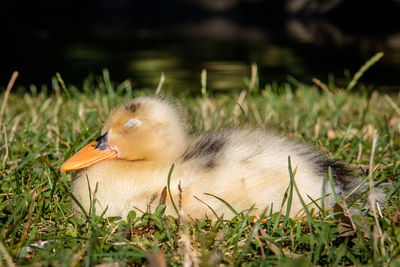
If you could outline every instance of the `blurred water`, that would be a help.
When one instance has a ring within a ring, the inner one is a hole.
[[[162,71],[166,78],[164,86],[176,90],[190,90],[195,92],[200,90],[200,76],[202,69],[207,69],[208,87],[213,90],[240,90],[246,86],[246,81],[250,76],[250,67],[253,62],[258,66],[260,84],[262,88],[266,83],[286,81],[289,75],[302,82],[309,83],[314,76],[327,83],[330,74],[334,75],[336,84],[344,86],[348,80],[368,58],[380,51],[386,52],[384,58],[364,75],[362,81],[383,90],[398,90],[400,83],[400,29],[395,25],[382,31],[378,29],[374,31],[362,28],[348,28],[338,23],[317,18],[281,17],[268,16],[255,19],[244,19],[240,17],[215,14],[181,20],[172,18],[155,20],[145,15],[139,19],[132,15],[118,14],[104,16],[94,15],[76,22],[70,17],[52,17],[47,20],[68,20],[68,27],[58,23],[54,27],[37,25],[17,24],[5,31],[3,35],[11,36],[6,43],[7,47],[3,50],[0,78],[0,85],[5,86],[13,70],[20,70],[19,85],[38,84],[50,84],[50,79],[56,72],[60,73],[66,82],[80,86],[84,78],[90,73],[101,75],[103,67],[109,69],[112,79],[119,81],[130,79],[137,88],[156,88]]]

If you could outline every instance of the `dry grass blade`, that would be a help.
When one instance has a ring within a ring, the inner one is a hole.
[[[119,262],[110,262],[108,263],[104,263],[95,265],[95,267],[118,267],[120,266]],[[158,265],[156,266],[161,266],[159,265]]]
[[[207,71],[204,69],[203,68],[201,75],[201,93],[204,99],[205,98],[207,97],[207,90],[206,92],[207,88],[206,89],[207,85]]]
[[[149,251],[147,252],[148,266],[151,267],[167,267],[167,265],[165,257],[163,252],[159,250],[157,254],[155,254]]]
[[[83,256],[87,249],[87,246],[84,244],[83,244],[81,249],[76,253],[75,253],[73,261],[72,261],[70,266],[73,267],[78,265],[80,260],[82,260]]]
[[[183,231],[180,232],[180,235],[183,248],[183,266],[186,267],[198,266],[198,259],[195,257],[194,252],[191,245],[191,240],[189,230],[189,228],[187,224],[183,219]],[[183,217],[182,211],[180,215],[182,219]]]
[[[322,89],[326,94],[331,95],[331,93],[329,89],[326,85],[327,84],[325,84],[318,79],[314,77],[313,79],[312,77],[312,82]]]
[[[259,237],[258,233],[256,233],[254,237],[259,244],[260,248],[261,255],[262,259],[265,259],[265,252],[263,247],[262,242]]]
[[[243,109],[241,108],[245,99],[247,92],[248,91],[242,90],[238,98],[237,103],[234,108],[233,113],[233,114],[235,117],[236,118],[240,115],[240,111]]]
[[[156,90],[155,93],[155,95],[159,95],[162,88],[163,84],[165,80],[165,77],[164,72],[161,72],[160,80]]]
[[[370,193],[369,200],[375,222],[375,226],[373,236],[374,252],[374,256],[376,255],[375,250],[376,252],[376,245],[378,241],[377,238],[379,238],[381,246],[382,254],[382,255],[386,254],[384,252],[384,237],[378,219],[376,208],[376,197],[374,188],[374,184],[372,178],[373,173],[374,169],[374,157],[376,148],[377,138],[377,132],[375,129],[372,145],[369,167],[369,173],[368,177],[369,179]]]
[[[267,239],[273,239],[268,235],[266,234],[262,228],[259,229],[261,230],[259,230],[261,234],[264,238],[263,240],[268,246],[275,255],[279,255],[280,253],[280,248],[272,242]]]
[[[162,191],[161,195],[160,196],[159,205],[161,205],[166,203],[167,193],[167,187],[166,185]]]
[[[392,99],[390,96],[386,95],[384,95],[385,100],[390,104],[399,116],[400,116],[400,109]]]
[[[16,70],[12,75],[10,80],[7,86],[6,91],[4,95],[4,96],[2,104],[0,111],[0,126],[2,126],[3,115],[6,107],[8,98],[12,88],[17,78],[19,73]]]
[[[399,225],[400,219],[399,221],[400,215],[400,208],[399,206],[393,215],[392,222],[394,225]]]
[[[252,64],[251,67],[251,75],[249,84],[248,88],[248,92],[251,93],[253,91],[257,81],[257,75],[258,71],[257,70],[257,66],[256,64]]]
[[[3,256],[9,267],[14,267],[17,265],[13,262],[12,258],[5,247],[2,241],[0,241],[0,250],[3,255]]]
[[[377,229],[378,227],[378,232],[380,237],[383,238],[382,231],[380,228],[379,222],[376,213],[376,198],[374,190],[374,184],[372,178],[373,173],[374,169],[374,157],[376,148],[377,138],[377,132],[375,129],[374,136],[372,146],[371,157],[370,155],[369,172],[369,176],[368,174],[370,190],[370,195],[369,199],[371,208],[372,208],[373,214],[375,221]]]
[[[9,153],[8,147],[7,134],[5,126],[3,129],[4,140],[5,144],[4,142],[5,150],[5,154],[3,158],[2,165],[5,166],[5,164],[6,164]]]
[[[356,226],[351,216],[351,214],[347,206],[346,201],[344,196],[342,194],[342,207],[345,213],[345,216],[348,218],[351,225],[354,231],[356,231]]]
[[[26,225],[22,235],[21,239],[14,250],[16,252],[22,247],[28,235],[29,230],[31,225],[32,217],[33,212],[35,207],[35,202],[34,202],[38,195],[39,194],[35,192],[32,198],[32,204],[31,204],[29,209],[28,214]]]

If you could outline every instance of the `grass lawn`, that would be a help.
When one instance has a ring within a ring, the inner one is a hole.
[[[203,76],[203,89],[197,94],[160,91],[169,97],[173,97],[185,107],[193,124],[193,132],[240,125],[248,123],[272,130],[309,144],[332,158],[349,163],[362,177],[369,177],[378,182],[387,182],[391,184],[387,191],[388,200],[376,212],[364,210],[360,214],[350,217],[342,213],[347,207],[340,202],[335,211],[331,209],[297,220],[286,218],[283,213],[266,214],[266,222],[261,223],[243,212],[232,220],[204,221],[186,224],[176,218],[163,215],[164,207],[160,206],[149,214],[138,216],[133,212],[126,218],[103,218],[91,216],[85,219],[74,218],[71,211],[69,189],[72,177],[59,171],[61,163],[84,144],[98,136],[102,123],[111,108],[138,95],[154,93],[154,90],[133,89],[128,81],[117,83],[111,81],[106,70],[102,77],[90,77],[78,88],[64,84],[60,76],[54,79],[53,88],[37,88],[33,86],[26,93],[14,87],[9,95],[2,94],[1,128],[0,149],[0,252],[3,267],[29,264],[59,266],[89,266],[105,263],[127,265],[174,266],[212,266],[216,265],[277,266],[357,266],[361,265],[380,266],[400,266],[400,202],[399,198],[400,174],[400,94],[385,95],[354,82],[347,88],[338,88],[332,83],[325,84],[316,80],[311,84],[302,84],[290,77],[287,83],[267,85],[259,88],[253,76],[244,92],[214,93],[206,89],[206,82]]]

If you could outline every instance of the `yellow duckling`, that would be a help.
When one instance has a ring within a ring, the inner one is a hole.
[[[234,216],[225,204],[216,198],[203,193],[208,193],[223,199],[238,211],[248,210],[254,204],[253,215],[260,215],[265,208],[272,208],[274,212],[279,210],[285,193],[290,183],[288,167],[288,159],[290,155],[292,170],[296,169],[295,182],[304,201],[310,203],[310,198],[319,201],[325,184],[325,194],[333,193],[328,182],[322,182],[327,176],[329,166],[332,170],[336,193],[348,194],[360,181],[352,177],[343,164],[333,161],[305,146],[288,139],[259,130],[246,128],[222,130],[193,137],[188,135],[184,124],[175,107],[167,101],[154,97],[139,97],[113,110],[105,124],[100,137],[80,150],[61,166],[61,171],[81,170],[72,182],[72,193],[87,212],[90,208],[92,199],[96,199],[95,214],[101,214],[105,211],[105,216],[126,216],[130,210],[145,211],[158,205],[162,193],[167,184],[167,177],[172,165],[175,164],[171,179],[171,191],[175,203],[181,202],[181,209],[186,218],[209,219],[216,218],[210,207],[220,216],[224,214],[224,218],[230,218]],[[303,210],[303,206],[294,191],[290,215],[294,216]],[[166,214],[176,215],[168,195],[166,203]],[[324,199],[327,205],[333,204],[332,194]],[[76,211],[81,211],[75,201],[72,205]]]

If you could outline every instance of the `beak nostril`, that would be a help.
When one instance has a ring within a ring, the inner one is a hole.
[[[108,145],[108,139],[107,141],[108,132],[103,135],[99,137],[95,140],[96,144],[95,149],[100,150],[105,150]]]

